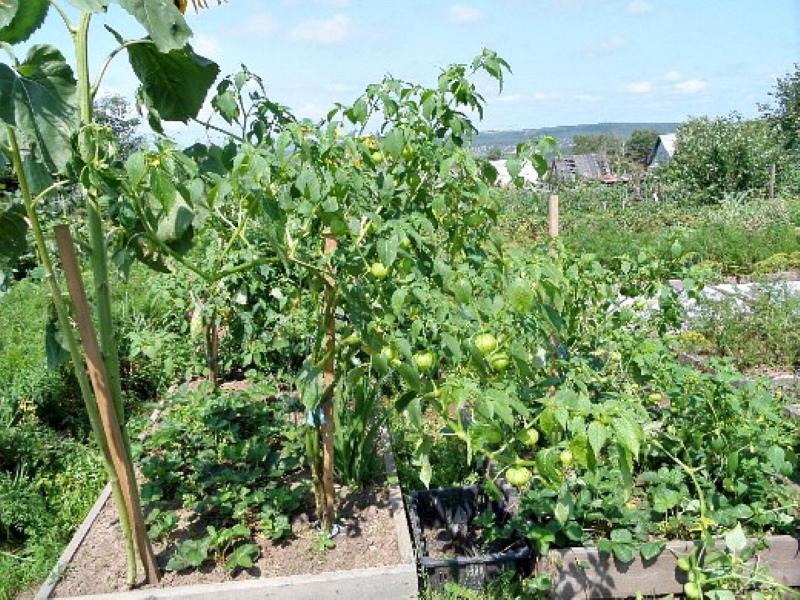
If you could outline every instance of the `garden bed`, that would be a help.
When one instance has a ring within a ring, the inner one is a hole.
[[[260,556],[252,568],[229,574],[219,565],[212,565],[196,570],[165,572],[158,586],[145,585],[142,580],[135,591],[128,591],[124,583],[125,565],[122,536],[115,510],[108,493],[103,494],[51,575],[50,582],[58,578],[58,570],[64,573],[56,585],[44,584],[36,599],[111,595],[122,598],[216,598],[229,596],[239,598],[287,597],[298,598],[369,597],[378,592],[386,599],[416,597],[417,578],[413,560],[404,506],[399,484],[386,483],[361,492],[338,488],[341,532],[334,539],[335,547],[324,549],[320,543],[320,536],[304,512],[292,519],[293,539],[280,543],[259,539]],[[175,545],[156,544],[154,548],[161,568],[165,567]],[[396,481],[393,458],[387,450],[385,461],[389,482]]]

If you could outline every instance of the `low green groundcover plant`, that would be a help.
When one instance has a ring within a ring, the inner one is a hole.
[[[144,443],[140,462],[143,475],[147,481],[142,488],[143,499],[149,509],[148,522],[152,539],[169,541],[181,518],[200,529],[200,534],[178,544],[167,565],[168,570],[182,570],[201,566],[208,561],[224,564],[226,569],[249,568],[259,553],[258,546],[251,541],[257,535],[276,541],[291,535],[291,516],[300,506],[309,487],[302,480],[301,467],[303,444],[300,429],[288,426],[290,405],[273,384],[257,384],[244,391],[231,392],[215,391],[205,386],[196,392],[180,392],[170,401],[169,408],[155,431]]]

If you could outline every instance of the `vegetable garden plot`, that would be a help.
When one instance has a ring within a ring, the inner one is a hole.
[[[167,410],[157,431],[144,444],[142,470],[144,474],[158,472],[160,484],[142,486],[158,564],[167,571],[157,587],[147,586],[147,594],[157,594],[157,588],[181,590],[185,586],[287,577],[301,592],[309,581],[302,576],[331,574],[339,573],[330,593],[363,584],[364,572],[370,571],[373,578],[387,575],[396,589],[386,589],[387,597],[408,597],[416,584],[402,499],[398,486],[377,481],[363,490],[337,488],[341,532],[331,540],[311,523],[308,488],[292,483],[297,465],[292,460],[291,432],[286,433],[287,413],[276,406],[280,401],[254,391],[226,393],[206,399],[207,389],[181,398]],[[121,539],[113,504],[105,502],[51,597],[64,597],[126,591],[124,558],[113,550]],[[278,454],[266,457],[258,442],[264,441]],[[394,467],[388,454],[387,478],[391,480]],[[209,424],[216,433],[209,439],[202,434]],[[168,466],[175,478],[169,480],[161,470]],[[190,483],[173,487],[179,476]],[[288,500],[286,494],[296,493],[296,498]]]

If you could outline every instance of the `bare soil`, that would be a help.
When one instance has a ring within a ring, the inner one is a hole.
[[[399,564],[401,559],[393,523],[388,493],[385,488],[377,488],[364,492],[340,490],[339,510],[341,533],[333,539],[336,547],[325,550],[320,547],[320,535],[310,520],[310,515],[303,513],[293,519],[293,538],[277,545],[264,538],[256,540],[261,549],[261,556],[252,569],[227,574],[221,565],[210,565],[201,569],[178,573],[162,571],[163,575],[159,585],[145,585],[140,569],[137,588],[168,587],[337,571]],[[125,578],[126,567],[122,535],[113,501],[109,499],[53,592],[53,597],[60,597],[126,591]],[[159,565],[163,569],[176,548],[175,541],[153,545]],[[178,530],[171,536],[170,540],[185,539],[187,533]]]

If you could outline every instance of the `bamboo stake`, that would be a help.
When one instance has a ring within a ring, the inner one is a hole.
[[[322,407],[323,411],[322,435],[323,465],[322,482],[325,503],[322,518],[324,532],[331,532],[335,519],[334,472],[334,421],[333,398],[335,382],[335,321],[336,299],[336,284],[333,275],[333,267],[329,265],[325,278],[324,304],[325,308],[324,317],[326,321],[327,332],[326,349],[326,359],[323,371],[323,384],[325,391]],[[332,233],[326,231],[324,247],[325,254],[332,257],[337,245],[336,240]]]
[[[559,198],[557,194],[550,194],[548,201],[548,230],[550,238],[555,238],[559,236]]]
[[[85,292],[71,235],[67,225],[56,225],[54,229],[56,241],[73,306],[91,380],[113,463],[121,484],[124,497],[130,517],[133,534],[146,575],[148,583],[157,583],[159,579],[158,569],[150,542],[147,536],[134,470],[129,456],[126,451],[126,446],[113,401],[112,386],[100,349]]]

